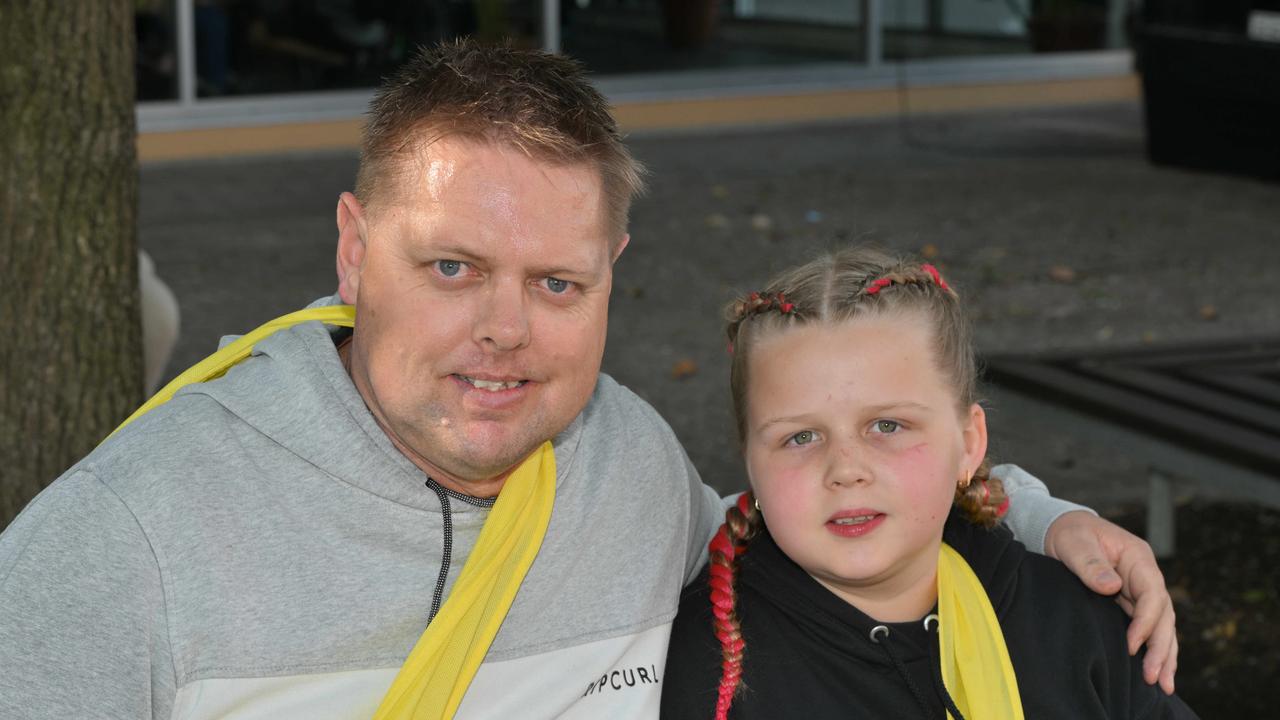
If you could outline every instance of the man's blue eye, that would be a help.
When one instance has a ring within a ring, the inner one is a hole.
[[[570,284],[569,281],[562,280],[557,278],[549,277],[546,281],[547,288],[552,292],[556,294],[562,294],[567,290]]]
[[[447,260],[437,261],[437,267],[440,273],[447,277],[454,277],[459,273],[462,267],[462,263],[459,261]]]

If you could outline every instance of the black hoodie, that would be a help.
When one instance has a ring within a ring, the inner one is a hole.
[[[740,558],[737,580],[738,610],[744,641],[743,684],[729,714],[735,720],[799,718],[944,718],[944,698],[937,670],[937,635],[920,622],[880,624],[828,590],[783,554],[766,531],[761,533]],[[980,529],[953,513],[944,530],[944,540],[963,556],[985,587],[1004,633],[1027,720],[1047,718],[1196,718],[1182,701],[1146,684],[1141,675],[1141,656],[1129,657],[1124,636],[1129,620],[1113,600],[1092,593],[1058,561],[1028,552],[1004,531]],[[713,633],[706,573],[685,590],[671,638],[660,717],[713,719],[720,673],[720,646]],[[890,631],[878,644],[869,639],[872,628],[884,624]]]

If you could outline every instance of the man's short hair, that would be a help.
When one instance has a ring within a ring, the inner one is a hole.
[[[406,161],[428,144],[446,136],[509,145],[538,160],[556,164],[593,163],[600,173],[605,203],[605,225],[615,243],[626,230],[631,199],[643,190],[643,169],[626,148],[605,98],[590,84],[581,65],[572,59],[543,52],[500,46],[486,46],[470,40],[459,40],[421,49],[380,86],[369,106],[355,193],[362,203],[374,204],[389,191],[387,184],[412,168]]]

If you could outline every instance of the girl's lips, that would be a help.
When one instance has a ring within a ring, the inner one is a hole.
[[[887,516],[885,514],[872,511],[858,511],[854,512],[842,512],[828,520],[825,526],[831,533],[840,537],[853,538],[865,536],[879,527]]]

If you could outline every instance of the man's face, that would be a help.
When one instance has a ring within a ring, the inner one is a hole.
[[[585,405],[595,385],[605,342],[612,264],[627,238],[611,244],[605,229],[600,174],[588,165],[557,166],[533,160],[513,148],[445,138],[418,152],[385,199],[365,213],[350,194],[339,200],[339,265],[341,297],[357,306],[357,324],[348,360],[353,381],[377,420],[402,452],[438,480],[465,484],[472,491],[496,492],[508,472],[539,445],[564,429]]]

